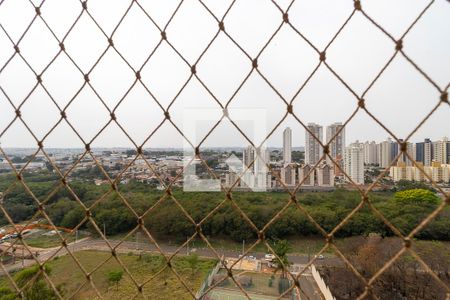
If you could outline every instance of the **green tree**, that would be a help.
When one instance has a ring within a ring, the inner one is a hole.
[[[16,299],[17,294],[10,289],[11,288],[5,287],[1,287],[0,290],[0,300],[12,300]]]
[[[79,205],[74,201],[69,200],[71,199],[65,198],[60,198],[56,203],[52,203],[48,208],[48,214],[51,219],[55,224],[59,226],[66,215],[77,207]]]
[[[61,226],[69,228],[73,228],[79,224],[83,219],[85,215],[85,214],[81,206],[76,206],[66,214],[64,216],[60,224]]]
[[[289,244],[287,240],[277,240],[272,243],[272,248],[276,255],[276,259],[275,260],[276,264],[276,268],[274,272],[275,273],[277,273],[280,269],[281,271],[281,278],[285,279],[286,277],[286,268],[289,268],[290,264],[289,259],[288,261],[287,253],[291,250],[291,246]]]
[[[114,270],[116,271],[111,271],[107,273],[107,277],[109,284],[115,284],[116,286],[116,290],[118,290],[118,285],[123,276],[123,271],[121,270]]]
[[[17,273],[14,277],[14,279],[17,284],[19,288],[24,288],[23,292],[26,300],[50,300],[59,299],[57,293],[49,286],[44,278],[43,271],[42,273],[37,265],[30,268],[25,269]],[[44,271],[48,276],[52,272],[49,266],[45,265]],[[58,286],[57,289],[59,294],[62,295],[63,293],[62,286]],[[33,282],[30,284],[31,280]]]

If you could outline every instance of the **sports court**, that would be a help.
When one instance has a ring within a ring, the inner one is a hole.
[[[205,299],[212,300],[246,300],[248,299],[241,291],[224,289],[218,289],[216,288],[212,291],[211,291]],[[277,297],[248,293],[249,297],[253,300],[272,300],[277,299]]]

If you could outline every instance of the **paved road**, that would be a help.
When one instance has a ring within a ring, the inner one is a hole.
[[[300,277],[301,299],[319,300],[323,299],[317,285],[309,272],[305,272],[305,274]],[[70,243],[68,246],[71,252],[76,252],[86,250],[111,251],[105,241],[97,239],[86,238],[77,242]],[[153,244],[147,243],[140,243],[124,241],[115,249],[119,253],[126,253],[133,252],[138,253],[142,251],[149,252],[159,253],[157,248]],[[54,257],[66,255],[68,250],[59,247],[39,251],[38,260],[42,262]],[[17,263],[5,266],[6,272],[11,272],[34,265],[36,262],[32,259],[19,260]],[[162,251],[166,254],[172,254],[177,251],[178,255],[187,255],[187,248],[178,250],[179,246],[168,245],[164,244],[159,244]],[[209,248],[203,248],[195,249],[189,249],[204,258],[217,258],[216,254]],[[308,255],[289,255],[289,261],[295,264],[303,265],[308,262]],[[236,251],[231,250],[215,249],[220,256],[231,257],[238,257],[240,253]],[[337,258],[326,258],[318,260],[314,264],[327,264],[331,265],[340,264]],[[265,253],[259,252],[253,252],[249,254],[254,256],[258,259],[264,258]],[[110,240],[110,245],[115,248],[120,241]],[[4,274],[4,270],[0,270],[0,274]]]

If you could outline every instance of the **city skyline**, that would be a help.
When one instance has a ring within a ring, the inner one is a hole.
[[[315,122],[326,125],[336,122],[345,123],[357,107],[358,100],[326,66],[321,66],[295,99],[293,97],[319,62],[319,55],[293,31],[285,26],[258,58],[258,69],[281,94],[277,94],[255,71],[228,105],[231,117],[233,110],[242,107],[267,110],[266,122],[269,133],[286,113],[286,102],[293,100],[293,111],[304,124]],[[439,101],[440,94],[402,55],[398,55],[364,96],[366,108],[399,138],[405,138]],[[360,97],[395,51],[395,44],[366,19],[357,14],[326,51],[326,62]],[[112,110],[136,78],[133,72],[114,51],[109,50],[89,76],[90,84],[98,93],[86,86],[64,113],[85,141],[89,141],[110,119],[110,114],[98,97]],[[441,87],[448,85],[450,35],[446,23],[450,6],[444,1],[435,3],[404,38],[405,53]],[[252,62],[223,35],[221,33],[196,67],[196,73],[224,106],[252,67]],[[225,19],[226,31],[241,44],[251,57],[256,56],[282,19],[271,2],[237,1]],[[298,26],[320,51],[324,48],[354,8],[352,2],[319,1],[293,4],[289,11],[289,19]],[[188,62],[192,64],[217,31],[216,21],[195,1],[185,1],[173,23],[167,29],[168,40],[185,55]],[[162,105],[166,109],[191,73],[191,68],[164,43],[141,73],[142,80]],[[164,111],[139,83],[133,88],[115,112],[115,118],[139,146],[164,119]],[[160,33],[139,10],[133,8],[112,38],[118,50],[124,54],[134,68],[138,68],[148,55],[148,50],[161,39]],[[17,55],[0,73],[0,84],[4,92],[0,92],[0,133],[4,130],[15,117],[15,110],[8,101],[18,107],[36,83],[36,76]],[[108,46],[108,40],[84,16],[67,37],[65,48],[84,73],[88,71],[102,51]],[[364,3],[364,8],[397,39],[401,36],[427,3],[418,1],[375,1]],[[62,109],[84,83],[84,78],[66,56],[60,55],[42,76],[42,83]],[[21,116],[40,140],[59,121],[60,112],[43,89],[40,85],[20,108]],[[39,19],[20,43],[21,54],[38,73],[61,48]],[[185,88],[169,110],[172,121],[181,129],[183,122],[183,110],[192,107],[218,109],[218,120],[223,110],[195,77]],[[27,1],[7,1],[0,13],[0,21],[11,35],[12,41],[17,41],[35,11]],[[367,135],[376,140],[384,139],[387,133],[361,109],[347,127],[347,140],[363,140]],[[435,140],[447,134],[443,130],[450,127],[450,106],[442,104],[412,138],[417,141],[428,137]],[[81,8],[77,0],[66,6],[48,3],[42,7],[42,13],[52,27],[64,20],[64,24],[56,34],[60,39]],[[44,141],[44,147],[84,147],[83,143],[64,120]],[[244,144],[245,140],[233,126],[221,123],[204,143],[208,146],[235,146]],[[33,147],[37,143],[17,119],[0,138],[3,147]],[[182,147],[182,136],[166,121],[158,131],[143,147]],[[114,122],[92,143],[92,147],[132,147],[132,143]],[[99,0],[89,6],[93,16],[101,19],[101,24],[110,35],[117,21],[112,15],[102,13],[102,4],[119,14],[128,7],[125,3]],[[306,144],[300,126],[292,116],[288,117],[268,141],[268,146],[282,146],[282,129],[290,126],[294,132],[292,142],[294,147]],[[14,51],[14,45],[0,32],[0,44],[4,50],[0,54],[2,66]],[[164,3],[165,9],[154,10],[156,22],[162,26],[170,15],[173,4]],[[255,25],[246,23],[246,14],[256,3],[260,9]],[[226,4],[213,2],[209,4],[218,16],[224,15]],[[239,122],[239,126],[247,134],[252,133],[252,127]],[[202,125],[203,136],[216,122]],[[403,18],[399,20],[395,11],[401,12]],[[193,119],[198,118],[199,112],[188,117]],[[198,16],[193,20],[187,18],[191,14]],[[281,0],[283,8],[289,5]]]
[[[390,140],[394,143],[396,142],[393,138],[388,136],[379,140],[371,139],[372,138],[364,139],[355,139],[350,142],[345,144],[345,148],[346,147],[356,142],[363,143],[371,143],[373,142],[377,144]],[[449,138],[450,134],[442,136],[435,139],[426,137],[422,140],[409,140],[407,144],[415,144],[422,143],[427,140],[431,142],[436,141],[440,141]],[[204,149],[232,149],[244,149],[249,146],[236,145],[231,146],[207,146],[201,147]],[[161,150],[173,150],[180,151],[184,149],[183,147],[156,147],[148,147],[142,148],[156,151]],[[91,147],[91,149],[135,149],[135,147],[113,146],[111,147],[99,146],[97,147]],[[0,142],[0,147],[6,150],[17,149],[27,149],[31,150],[39,148],[33,145],[28,147],[17,147],[3,146]],[[83,149],[86,147],[45,147],[45,149],[49,149],[56,150],[60,149],[62,150],[66,149],[71,150]],[[304,151],[306,145],[303,144],[299,145],[291,146],[292,151]],[[265,146],[265,148],[270,149],[283,149],[283,144],[281,141],[280,145],[273,146],[269,145]],[[326,145],[326,139],[322,138],[323,144]]]

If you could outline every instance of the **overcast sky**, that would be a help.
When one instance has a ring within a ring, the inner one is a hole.
[[[367,108],[400,138],[405,138],[439,100],[439,93],[402,55],[398,55],[365,97]],[[395,51],[395,44],[358,12],[326,52],[326,60],[357,94],[361,95]],[[437,0],[404,39],[404,51],[443,89],[450,83],[450,4],[444,0]],[[289,102],[319,62],[318,54],[288,26],[284,26],[258,59],[258,69]],[[325,126],[335,122],[345,122],[356,107],[357,100],[323,64],[294,101],[294,112],[304,123],[315,122]],[[197,74],[222,104],[226,103],[252,68],[250,60],[230,40],[223,32],[218,37],[197,65]],[[226,30],[251,57],[255,57],[282,21],[282,15],[269,0],[237,0],[224,21]],[[257,73],[253,72],[229,106],[230,114],[251,138],[259,131],[252,126],[263,127],[268,133],[284,115],[286,107],[282,100]],[[321,51],[353,11],[353,0],[312,1],[296,0],[289,11],[289,21]],[[195,0],[185,0],[167,30],[168,39],[187,61],[193,64],[217,32],[217,21]],[[142,70],[142,81],[163,106],[167,107],[189,77],[191,71],[186,64],[164,41]],[[196,133],[186,132],[194,144],[201,140],[221,115],[220,107],[194,77],[170,108],[171,119],[182,129],[190,127],[194,120],[199,120]],[[127,16],[114,34],[113,41],[118,50],[134,69],[139,69],[160,39],[160,33],[135,3]],[[163,112],[141,84],[137,83],[116,111],[117,120],[139,145],[164,118]],[[112,110],[136,79],[133,72],[114,50],[110,49],[89,76],[93,87]],[[429,2],[416,0],[362,0],[363,9],[395,38],[399,38]],[[88,72],[107,46],[107,40],[87,15],[83,15],[64,42],[68,54],[84,72]],[[66,110],[68,119],[87,142],[108,122],[109,113],[92,90],[87,85]],[[63,52],[43,74],[43,84],[62,109],[83,84],[83,76]],[[39,74],[59,51],[58,42],[38,18],[19,45],[21,53],[35,71]],[[23,118],[40,140],[60,118],[59,111],[39,85],[21,109]],[[19,105],[30,92],[37,79],[17,54],[0,73],[0,86],[15,105]],[[0,6],[0,23],[13,40],[17,41],[35,14],[35,10],[28,0],[4,0]],[[47,0],[41,9],[43,17],[61,40],[81,11],[79,0]],[[119,0],[88,0],[88,9],[109,36],[131,1]],[[381,141],[389,135],[362,111],[347,125],[347,144],[357,139]],[[450,107],[444,104],[412,138],[415,142],[427,137],[435,139],[450,135]],[[223,123],[206,141],[205,146],[245,146],[247,142],[231,124]],[[0,138],[1,147],[35,147],[36,143],[18,119]],[[63,121],[44,141],[46,147],[82,147],[81,141]],[[141,1],[142,5],[162,29],[180,1]],[[182,138],[167,121],[144,147],[182,147]],[[112,124],[91,144],[95,147],[127,147],[132,145],[116,124]],[[292,127],[294,147],[304,145],[304,129],[290,116],[269,140],[269,146],[281,146],[282,132],[286,126]],[[0,92],[0,134],[14,117],[14,109]],[[4,32],[0,29],[0,67],[4,66],[15,50]],[[204,1],[220,20],[230,1]],[[284,9],[290,2],[282,0],[278,3]]]

